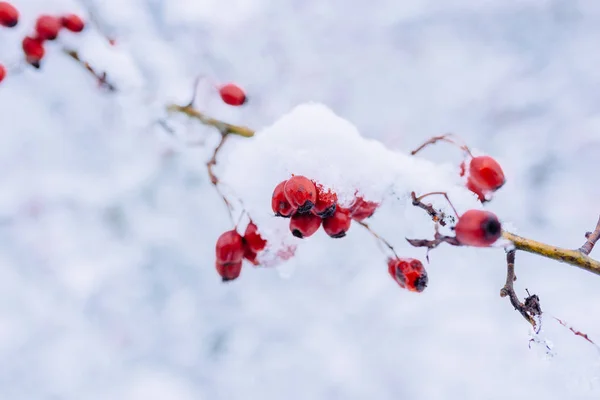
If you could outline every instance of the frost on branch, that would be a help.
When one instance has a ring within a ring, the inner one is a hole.
[[[465,188],[455,166],[448,164],[437,164],[401,151],[390,150],[381,143],[362,136],[352,124],[338,116],[324,105],[312,103],[298,106],[270,126],[258,131],[254,137],[237,141],[230,141],[219,154],[219,161],[215,168],[215,172],[230,191],[243,201],[243,206],[270,244],[261,261],[270,266],[278,261],[277,251],[299,245],[301,241],[290,234],[288,219],[275,218],[270,206],[272,193],[276,186],[293,175],[303,175],[332,190],[337,194],[339,204],[343,207],[349,207],[358,194],[366,200],[382,204],[371,220],[378,225],[377,230],[391,241],[397,252],[410,249],[412,255],[416,252],[403,238],[417,236],[430,237],[433,233],[432,225],[426,214],[412,206],[411,191],[419,193],[442,190],[447,192],[460,212],[470,209],[482,207],[475,195]],[[446,203],[442,201],[433,201],[437,207],[451,214]],[[309,240],[329,240],[317,234]],[[361,228],[353,225],[349,230]],[[383,263],[382,274],[386,271]]]

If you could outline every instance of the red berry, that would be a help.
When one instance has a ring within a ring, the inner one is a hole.
[[[488,247],[500,238],[502,231],[501,224],[495,214],[491,212],[482,210],[469,210],[460,217],[454,229],[457,241],[463,245],[478,247]]]
[[[350,227],[352,219],[349,214],[349,211],[338,206],[334,213],[331,217],[323,219],[323,226],[324,230],[330,237],[335,238],[341,238],[345,236],[347,231]]]
[[[6,27],[10,28],[14,27],[18,24],[19,18],[19,13],[17,9],[11,4],[7,2],[0,1],[0,25]]]
[[[491,157],[487,156],[479,156],[472,159],[469,166],[469,178],[472,179],[474,185],[478,186],[481,190],[488,191],[493,191],[497,190],[505,184],[505,177],[502,169],[498,162]]]
[[[472,179],[469,177],[467,181],[466,187],[472,192],[478,196],[479,201],[483,203],[487,201],[485,194],[481,189],[480,187],[473,183]]]
[[[60,21],[63,27],[70,31],[77,33],[81,32],[85,28],[85,24],[81,17],[75,14],[69,14],[61,17]]]
[[[317,191],[317,199],[311,211],[314,214],[322,218],[327,218],[332,216],[335,212],[337,206],[336,204],[338,199],[337,194],[329,189],[326,191],[324,187],[319,184],[315,184]]]
[[[36,22],[35,29],[39,38],[43,40],[52,40],[56,39],[62,26],[60,19],[56,17],[48,15],[43,15],[38,18]]]
[[[229,83],[219,88],[219,92],[222,99],[226,104],[234,106],[241,106],[247,102],[247,98],[245,92],[238,86],[232,83]]]
[[[2,82],[5,78],[7,73],[6,69],[4,65],[0,64],[0,82]]]
[[[273,193],[272,198],[272,209],[276,216],[288,218],[292,216],[296,212],[297,208],[292,206],[286,198],[284,192],[284,186],[287,181],[283,181],[276,186]]]
[[[290,222],[290,230],[295,237],[301,238],[305,238],[310,236],[317,232],[321,224],[321,218],[311,213],[299,214],[301,213],[296,213],[291,217]]]
[[[267,245],[267,241],[262,238],[258,232],[257,227],[253,222],[250,222],[247,227],[243,238],[246,246],[248,248],[255,253],[262,251]]]
[[[354,201],[350,208],[350,214],[351,218],[359,222],[372,216],[376,210],[379,204],[374,202],[369,201],[365,201],[362,197],[357,197]]]
[[[237,262],[225,263],[220,263],[218,260],[216,263],[216,269],[219,274],[222,278],[222,281],[225,282],[231,281],[236,279],[240,276],[242,267],[242,261]]]
[[[317,200],[317,193],[315,185],[312,181],[305,177],[300,175],[295,175],[286,182],[283,189],[285,197],[292,206],[298,209],[298,213],[305,213],[310,211],[314,206]]]
[[[27,62],[39,68],[39,64],[45,54],[45,50],[43,45],[43,41],[37,38],[26,36],[22,42],[22,47],[26,57]]]
[[[257,253],[248,247],[245,247],[244,252],[244,258],[250,262],[254,265],[259,265],[259,263],[257,260]]]
[[[422,292],[427,287],[428,281],[428,276],[426,271],[422,264],[419,260],[411,258],[390,258],[388,261],[388,271],[392,278],[397,282],[399,286],[410,291],[417,292]]]
[[[222,234],[218,239],[216,245],[216,258],[219,263],[234,263],[241,262],[244,254],[244,250],[243,239],[235,229],[233,229]]]

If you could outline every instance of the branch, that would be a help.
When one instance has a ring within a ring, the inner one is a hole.
[[[97,79],[98,84],[102,87],[104,87],[110,91],[117,91],[116,87],[107,81],[107,76],[106,72],[100,73],[94,70],[92,66],[87,62],[82,60],[79,56],[78,52],[74,50],[63,49],[63,52],[85,68],[89,72]]]
[[[500,293],[500,297],[509,297],[511,303],[515,309],[520,312],[524,319],[531,324],[535,331],[536,329],[536,323],[534,317],[542,314],[538,296],[534,294],[526,298],[524,304],[520,302],[514,290],[514,281],[516,281],[515,270],[514,272],[515,256],[516,250],[509,250],[506,255],[507,263],[507,275],[506,282]]]
[[[585,236],[587,240],[579,249],[580,252],[587,255],[592,251],[595,245],[600,238],[600,217],[593,232],[586,232]]]
[[[227,123],[207,116],[189,105],[185,106],[182,106],[174,104],[167,105],[167,111],[172,112],[177,112],[185,114],[190,117],[196,119],[206,125],[215,127],[224,134],[233,134],[248,138],[254,136],[255,132],[247,127],[239,126]]]
[[[573,250],[561,248],[543,243],[516,235],[503,230],[502,237],[510,241],[514,244],[515,249],[535,254],[561,262],[575,266],[600,276],[600,262],[591,258],[586,254],[580,250]]]

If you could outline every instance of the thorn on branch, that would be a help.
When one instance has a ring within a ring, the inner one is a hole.
[[[586,241],[578,250],[585,255],[589,255],[600,238],[600,217],[593,232],[586,232],[585,237]]]
[[[536,324],[534,317],[542,315],[542,312],[539,297],[536,295],[530,295],[529,291],[527,291],[528,297],[526,298],[524,303],[521,303],[514,290],[514,283],[516,280],[514,265],[515,265],[515,258],[516,250],[509,250],[506,255],[507,263],[507,276],[505,285],[500,291],[500,297],[509,297],[509,299],[514,308],[522,315],[524,319],[532,325],[533,329],[537,332],[539,329]]]

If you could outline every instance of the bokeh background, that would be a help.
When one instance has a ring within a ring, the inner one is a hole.
[[[408,151],[432,135],[451,131],[501,161],[509,181],[489,207],[524,235],[566,247],[579,247],[600,214],[600,113],[598,107],[600,88],[600,5],[592,1],[527,0],[508,2],[465,0],[438,1],[194,0],[13,0],[23,15],[18,29],[0,31],[0,61],[12,65],[20,59],[20,42],[40,13],[79,12],[98,21],[79,37],[66,35],[50,47],[42,70],[25,69],[0,85],[0,219],[0,399],[91,399],[291,399],[597,399],[600,394],[599,350],[551,320],[558,316],[600,341],[600,278],[574,268],[522,253],[517,254],[517,288],[522,296],[526,287],[539,295],[547,315],[542,336],[553,343],[553,357],[535,344],[530,350],[528,326],[499,294],[505,276],[503,251],[439,248],[432,257],[429,288],[421,295],[401,291],[387,276],[374,246],[363,249],[364,236],[349,237],[345,244],[321,237],[299,250],[293,271],[253,270],[231,285],[220,284],[213,267],[214,241],[230,224],[221,202],[207,180],[203,163],[215,139],[214,132],[178,118],[173,136],[157,125],[167,101],[187,101],[195,77],[202,74],[217,82],[236,81],[247,89],[251,102],[242,109],[225,108],[210,90],[201,90],[196,106],[222,118],[257,128],[266,127],[299,103],[318,100],[357,126],[364,136],[379,140],[390,148]],[[98,90],[88,73],[60,53],[61,44],[76,48],[123,90],[114,95]],[[461,153],[441,144],[423,154],[434,161],[459,163]],[[380,224],[402,223],[390,214]],[[116,39],[116,46],[108,45],[105,35]],[[204,143],[189,148],[187,141]]]

